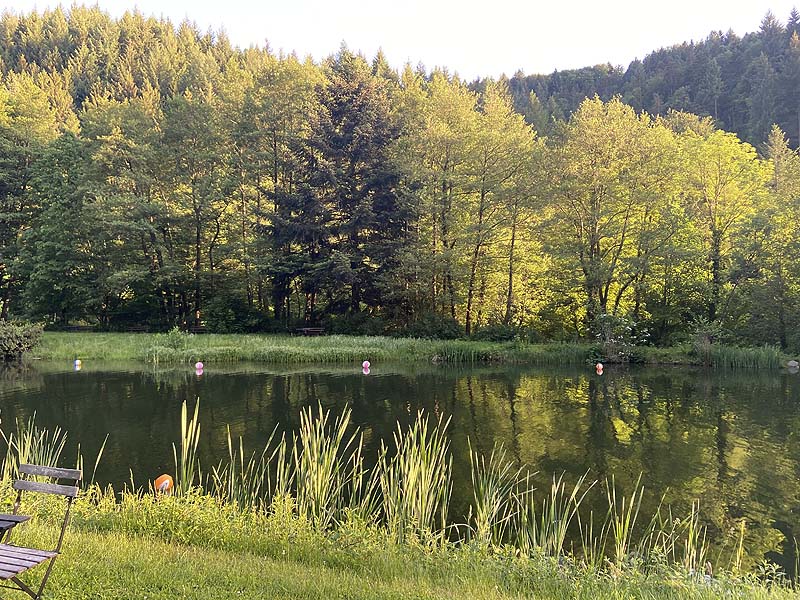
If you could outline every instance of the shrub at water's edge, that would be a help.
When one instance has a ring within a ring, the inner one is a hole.
[[[43,329],[41,325],[22,322],[12,322],[4,320],[0,320],[0,360],[5,363],[17,361],[22,359],[23,354],[36,347],[42,337]]]
[[[583,477],[573,484],[555,476],[548,490],[533,490],[528,474],[513,466],[499,447],[488,458],[472,451],[473,498],[467,520],[458,526],[445,521],[445,510],[451,488],[451,456],[445,434],[448,422],[419,415],[408,429],[398,427],[392,444],[382,451],[375,469],[365,469],[361,433],[352,427],[348,410],[335,420],[324,410],[303,410],[300,432],[293,439],[271,436],[262,452],[248,454],[229,439],[230,457],[206,474],[195,459],[200,429],[196,409],[191,417],[184,403],[181,437],[175,452],[176,495],[153,494],[152,488],[128,488],[120,495],[89,483],[74,508],[74,534],[124,540],[145,549],[160,541],[182,545],[181,555],[190,556],[199,549],[302,565],[306,570],[318,565],[377,579],[379,586],[410,575],[409,586],[480,587],[493,591],[484,597],[604,597],[711,598],[726,594],[733,597],[784,598],[792,595],[781,573],[769,564],[759,565],[758,576],[744,575],[744,524],[726,553],[710,556],[696,502],[684,518],[666,509],[647,519],[639,511],[642,489],[638,484],[629,496],[619,493],[612,481],[596,482]],[[11,502],[10,481],[19,462],[57,463],[64,436],[49,436],[30,422],[7,436],[9,449],[0,480],[0,501]],[[596,491],[607,497],[608,512],[598,518],[581,508],[588,494]],[[32,508],[42,520],[56,524],[64,506],[46,499]],[[124,560],[112,543],[107,553],[97,559],[101,570]],[[247,592],[265,584],[272,576],[251,581]],[[446,597],[443,591],[429,597]]]
[[[175,330],[165,334],[81,333],[45,332],[36,354],[39,358],[54,360],[72,360],[76,358],[98,360],[132,360],[155,364],[193,364],[197,361],[212,363],[256,362],[289,364],[296,363],[360,363],[364,360],[377,361],[465,364],[475,363],[553,365],[582,365],[596,361],[611,362],[601,345],[582,343],[546,343],[500,342],[334,335],[314,337],[280,335],[190,334]],[[742,348],[717,344],[701,351],[690,345],[668,348],[644,346],[632,348],[626,356],[627,362],[643,364],[693,365],[735,368],[779,368],[785,364],[788,357],[775,347]]]

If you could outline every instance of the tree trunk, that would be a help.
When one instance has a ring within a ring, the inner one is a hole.
[[[195,257],[194,280],[194,314],[193,321],[195,326],[199,326],[201,305],[200,275],[201,269],[202,252],[201,243],[202,234],[201,229],[201,224],[198,217],[195,226]]]
[[[712,231],[711,264],[712,274],[712,283],[711,300],[709,306],[709,320],[714,321],[717,317],[717,313],[722,282],[721,275],[721,233],[715,227]]]
[[[508,268],[508,279],[505,309],[503,321],[505,325],[509,325],[511,318],[511,312],[513,300],[514,259],[516,232],[519,208],[519,201],[515,199],[512,213],[511,234]]]

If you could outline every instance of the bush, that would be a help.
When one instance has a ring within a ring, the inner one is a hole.
[[[457,339],[463,335],[463,330],[460,324],[454,318],[433,313],[425,313],[416,321],[408,326],[405,331],[404,335],[409,337],[435,339]]]
[[[386,334],[386,323],[383,317],[379,315],[373,315],[365,311],[349,315],[331,315],[322,320],[322,324],[329,333],[347,335],[355,335],[380,336]]]
[[[0,321],[0,355],[5,363],[20,360],[23,354],[38,345],[44,328],[40,324],[22,323],[14,323],[6,321]]]
[[[646,344],[648,340],[648,334],[646,330],[631,319],[604,313],[597,316],[593,324],[593,330],[597,341],[600,345],[604,360],[611,362],[631,362],[634,357],[634,351],[637,346]]]
[[[475,330],[472,336],[474,340],[500,342],[517,341],[525,339],[525,333],[523,329],[517,326],[500,323],[490,323]]]
[[[169,332],[161,334],[156,334],[154,337],[154,346],[157,346],[174,350],[188,350],[189,344],[193,337],[193,334],[186,332],[175,326]]]
[[[208,302],[203,312],[203,320],[209,332],[214,333],[251,333],[266,330],[269,324],[267,316],[253,306],[249,306],[245,300],[238,297],[231,296],[229,297],[216,297]]]

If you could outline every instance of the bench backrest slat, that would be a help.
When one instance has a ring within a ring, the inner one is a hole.
[[[12,483],[15,490],[37,492],[60,495],[72,498],[78,497],[78,486],[70,486],[55,484],[38,482],[26,480],[16,480]]]
[[[58,479],[67,479],[75,481],[80,481],[82,477],[82,470],[74,469],[69,469],[36,465],[28,464],[20,464],[18,469],[21,474],[36,476],[43,476]]]

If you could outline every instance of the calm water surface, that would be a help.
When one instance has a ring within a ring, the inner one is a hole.
[[[630,491],[641,473],[645,488],[643,514],[649,516],[662,497],[681,514],[696,498],[715,545],[714,560],[726,564],[740,520],[748,523],[746,543],[752,560],[771,558],[793,571],[795,537],[800,537],[800,376],[783,373],[706,371],[670,368],[610,369],[600,378],[591,369],[377,366],[365,377],[359,367],[240,365],[208,368],[200,378],[189,368],[154,371],[130,364],[87,364],[77,373],[67,364],[34,363],[26,368],[0,370],[0,416],[4,430],[35,413],[38,425],[68,430],[70,461],[78,442],[90,463],[106,435],[110,435],[96,479],[119,486],[133,475],[138,485],[172,468],[172,443],[178,439],[181,402],[201,398],[201,462],[208,468],[227,454],[227,425],[251,450],[260,449],[274,427],[293,431],[298,425],[300,408],[320,404],[336,412],[351,406],[354,422],[364,430],[368,456],[375,456],[382,440],[390,440],[397,422],[409,423],[419,410],[452,418],[450,436],[454,459],[455,484],[452,517],[462,520],[470,497],[468,441],[487,454],[500,441],[516,461],[539,472],[538,485],[544,488],[553,473],[564,473],[572,481],[588,470],[592,479],[614,476],[621,489]]]

